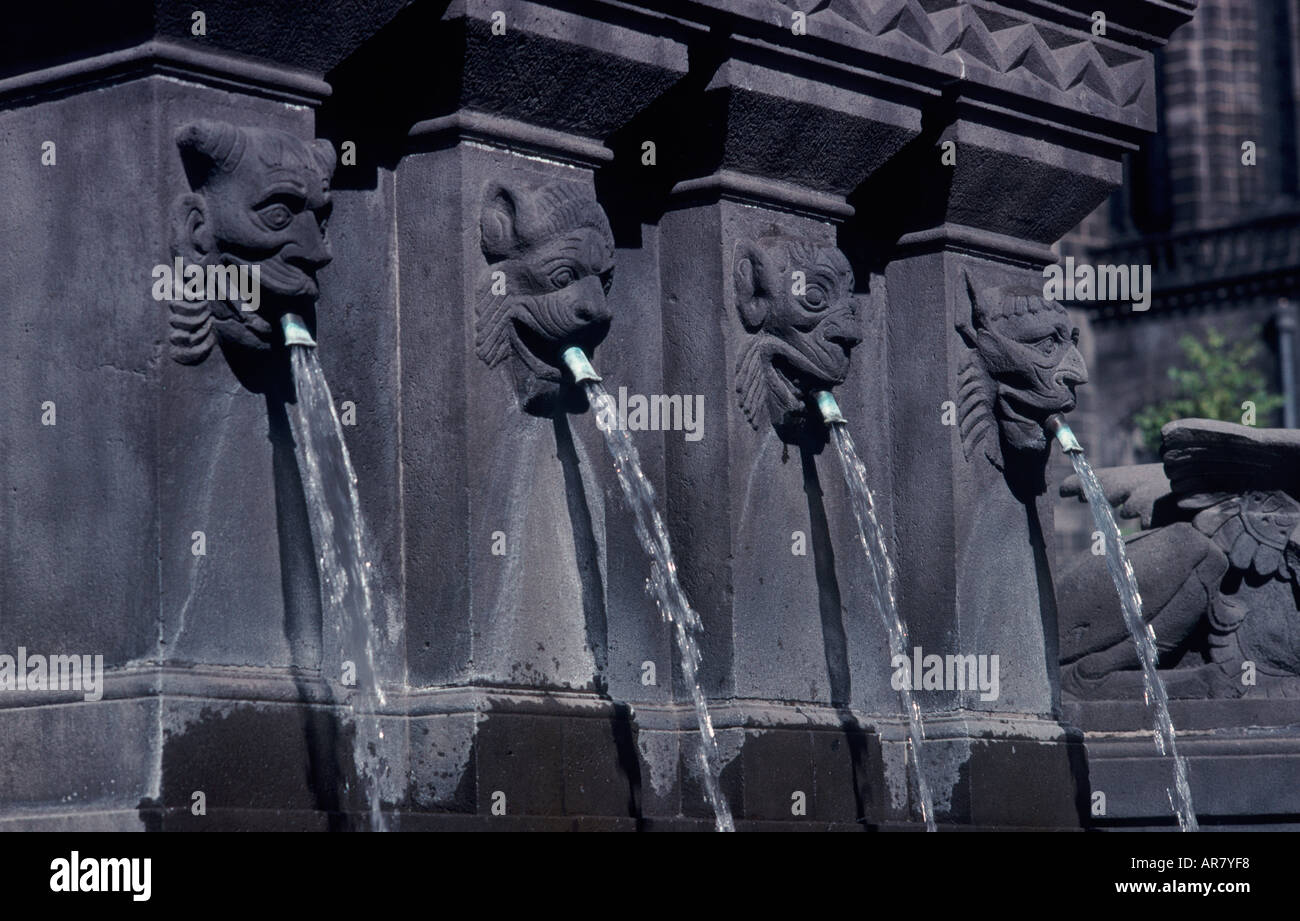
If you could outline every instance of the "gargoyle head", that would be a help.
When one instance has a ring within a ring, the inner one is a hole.
[[[1072,326],[1068,314],[1058,303],[1045,301],[1038,289],[1013,285],[987,289],[977,294],[968,275],[965,282],[970,314],[959,308],[957,330],[971,350],[960,371],[961,430],[967,458],[996,422],[1000,440],[984,448],[990,459],[1000,466],[1008,449],[1018,453],[1046,452],[1049,439],[1042,426],[1050,415],[1072,411],[1076,403],[1075,388],[1088,380],[1086,367],[1077,346],[1079,330]]]
[[[188,365],[203,361],[218,338],[227,344],[254,350],[269,349],[279,335],[278,317],[289,310],[314,321],[314,302],[318,293],[316,273],[332,259],[324,232],[331,208],[330,183],[336,160],[332,146],[324,140],[307,141],[278,130],[234,126],[228,123],[202,120],[180,127],[175,137],[192,191],[177,198],[173,211],[172,254],[193,265],[259,266],[260,302],[257,311],[244,310],[236,299],[172,303],[172,339],[175,360]]]
[[[565,380],[561,354],[569,346],[579,346],[589,355],[607,334],[612,314],[606,298],[613,277],[614,241],[605,213],[590,190],[576,183],[553,182],[534,189],[492,182],[485,191],[481,220],[482,249],[488,263],[476,317],[476,354],[491,367],[510,358],[510,370],[522,408],[541,415],[551,410]]]
[[[779,430],[806,417],[813,394],[842,383],[848,374],[851,350],[861,339],[853,296],[854,275],[845,256],[833,246],[813,244],[775,233],[738,245],[734,267],[737,305],[742,324],[750,336],[741,353],[737,373],[737,389],[743,411],[753,426],[758,429],[765,414]]]

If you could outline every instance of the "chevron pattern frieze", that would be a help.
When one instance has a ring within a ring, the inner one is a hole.
[[[1149,73],[1146,56],[1080,30],[1074,31],[1044,23],[1027,21],[1005,10],[958,0],[823,0],[815,5],[797,0],[779,0],[786,13],[802,9],[812,23],[823,21],[883,38],[910,42],[932,53],[1008,76],[1025,76],[1057,92],[1074,95],[1085,89],[1121,109],[1135,104],[1144,91]]]

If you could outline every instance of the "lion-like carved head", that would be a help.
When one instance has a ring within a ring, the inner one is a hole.
[[[743,326],[750,335],[740,356],[737,373],[737,390],[745,415],[756,430],[766,416],[778,429],[801,420],[807,413],[812,395],[842,383],[848,374],[851,349],[862,339],[853,296],[854,276],[846,257],[834,246],[818,245],[775,233],[738,245],[734,266],[737,306]]]
[[[1017,452],[1046,452],[1049,439],[1042,425],[1051,414],[1070,412],[1076,404],[1075,388],[1088,382],[1087,368],[1077,347],[1079,332],[1072,324],[1066,311],[1058,303],[1045,301],[1037,288],[1011,285],[986,289],[977,294],[968,275],[965,282],[970,314],[960,310],[956,328],[971,351],[960,369],[961,430],[968,457],[996,421],[1000,444],[985,446],[991,459],[1000,464],[1007,448]]]
[[[313,305],[318,293],[316,272],[332,260],[325,230],[331,207],[330,183],[336,161],[333,147],[325,140],[306,141],[283,131],[236,126],[222,122],[202,120],[180,127],[175,137],[192,191],[177,198],[173,211],[172,254],[193,265],[259,266],[261,303],[256,311],[246,311],[233,299],[200,302],[172,302],[172,342],[175,360],[190,365],[204,360],[217,340],[248,349],[269,349],[276,336],[279,315],[289,310],[314,319]]]
[[[533,188],[491,182],[485,191],[481,220],[482,250],[489,264],[476,315],[476,352],[490,367],[508,361],[520,405],[530,412],[544,413],[549,410],[565,381],[561,353],[568,347],[577,345],[590,355],[607,334],[612,314],[607,298],[614,267],[614,240],[606,217],[593,192],[580,184],[556,182]]]

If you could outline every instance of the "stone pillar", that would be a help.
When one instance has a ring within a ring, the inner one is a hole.
[[[656,392],[659,375],[655,251],[636,226],[609,227],[593,172],[615,156],[603,141],[682,75],[686,51],[674,41],[527,3],[468,3],[435,18],[426,9],[409,9],[335,75],[341,101],[324,115],[335,136],[375,138],[356,181],[353,234],[387,238],[395,255],[393,385],[401,395],[396,421],[406,644],[411,771],[408,827],[493,817],[493,794],[503,795],[508,822],[538,822],[567,813],[630,821],[644,813],[676,814],[675,748],[646,739],[659,773],[642,777],[627,701],[667,704],[671,694],[669,634],[644,587],[648,570],[595,419],[557,361],[557,342],[580,342],[614,391]],[[455,90],[388,112],[378,125],[366,101],[409,78],[427,80],[426,53],[410,43],[437,45]],[[660,450],[638,437],[648,475],[661,481]],[[392,213],[381,214],[361,202],[390,198]],[[391,71],[394,61],[421,74]],[[644,662],[657,672],[646,685]]]
[[[1090,211],[1120,179],[1120,142],[1102,150],[1060,126],[1049,132],[1027,122],[1016,124],[965,95],[960,82],[927,115],[928,130],[915,144],[865,183],[851,199],[860,212],[894,216],[875,227],[860,227],[861,244],[887,260],[888,358],[892,383],[891,431],[895,530],[902,611],[923,654],[998,657],[998,694],[951,687],[920,693],[927,726],[927,757],[942,816],[976,825],[1075,825],[1087,784],[1079,733],[1061,724],[1052,508],[1056,496],[1045,476],[1053,443],[1040,428],[1048,414],[1073,409],[1073,389],[1086,383],[1086,368],[1072,338],[1078,335],[1064,309],[1043,300],[1043,266],[1055,260],[1049,245]],[[996,794],[1010,775],[1025,782],[1023,796]]]
[[[877,615],[839,461],[808,401],[817,389],[833,389],[862,450],[885,521],[891,507],[887,442],[883,299],[877,275],[857,274],[837,247],[837,227],[854,213],[843,197],[920,131],[917,109],[855,91],[830,88],[777,69],[789,64],[740,46],[732,59],[690,76],[699,89],[667,100],[641,130],[666,152],[655,168],[674,178],[658,225],[664,332],[664,392],[704,398],[705,437],[694,443],[675,435],[665,440],[668,520],[686,589],[704,621],[703,676],[727,764],[723,784],[739,819],[788,819],[795,790],[805,794],[808,814],[824,821],[847,822],[907,816],[906,783],[900,772],[891,781],[902,797],[890,799],[872,721],[859,715],[894,711],[884,631]],[[816,158],[828,136],[836,139],[831,157]],[[683,799],[684,812],[697,815],[698,796]]]
[[[23,764],[34,738],[45,739],[41,770],[10,771],[1,799],[41,814],[93,809],[111,827],[156,827],[169,807],[188,814],[193,789],[203,789],[218,813],[261,806],[312,811],[321,804],[299,784],[257,783],[230,765],[228,786],[191,760],[228,758],[246,734],[282,740],[264,750],[266,762],[291,774],[308,755],[302,713],[268,703],[322,693],[320,608],[310,544],[302,542],[303,502],[280,396],[249,385],[216,349],[203,364],[188,368],[173,361],[167,303],[152,298],[154,265],[169,265],[174,200],[189,189],[174,135],[179,126],[201,117],[313,136],[312,107],[329,92],[323,81],[293,68],[240,61],[161,38],[137,47],[3,80],[4,133],[12,155],[5,157],[4,268],[0,268],[7,318],[26,340],[3,375],[4,537],[0,603],[6,652],[102,655],[106,675],[102,701],[88,706],[76,695],[4,695],[4,738],[19,747],[8,758]]]

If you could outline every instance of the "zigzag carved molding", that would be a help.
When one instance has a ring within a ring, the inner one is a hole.
[[[1145,89],[1149,72],[1147,56],[1093,38],[1090,33],[1071,31],[1046,23],[1027,21],[1002,10],[973,5],[965,0],[823,0],[815,5],[807,0],[778,0],[788,11],[803,10],[811,21],[838,22],[841,26],[862,31],[876,37],[905,40],[941,57],[959,58],[968,65],[978,65],[1003,75],[1026,75],[1055,92],[1077,94],[1084,88],[1121,109],[1136,104]]]

